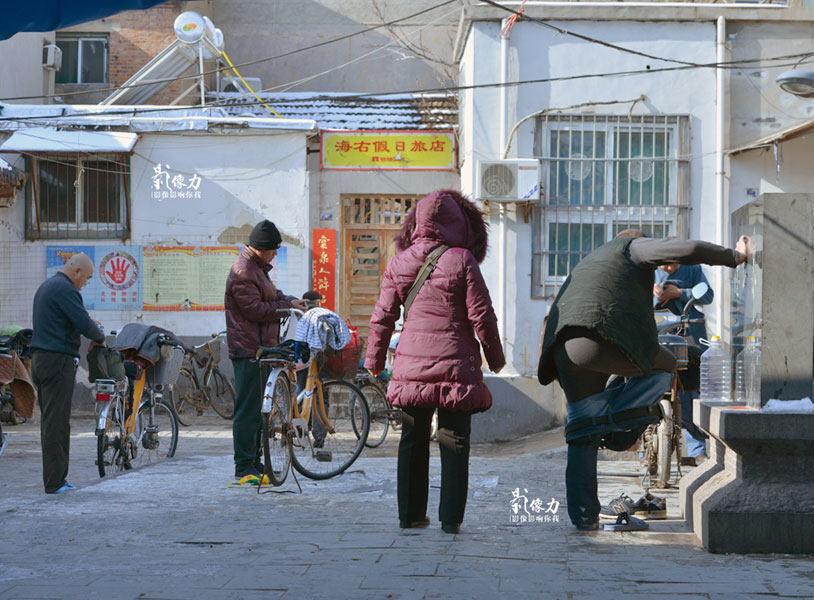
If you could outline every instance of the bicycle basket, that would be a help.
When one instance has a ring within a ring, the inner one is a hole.
[[[147,370],[147,381],[152,386],[174,384],[179,375],[185,354],[183,348],[176,346],[163,346],[160,360],[152,367]]]
[[[351,338],[347,345],[339,351],[327,349],[325,352],[325,363],[322,370],[328,377],[338,379],[349,379],[354,377],[357,371],[362,354],[363,344],[358,331],[355,327],[348,325],[351,334]]]

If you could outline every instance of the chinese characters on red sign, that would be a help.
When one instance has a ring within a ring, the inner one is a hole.
[[[313,289],[323,296],[322,306],[335,312],[336,246],[336,229],[314,229],[312,246],[313,256]]]

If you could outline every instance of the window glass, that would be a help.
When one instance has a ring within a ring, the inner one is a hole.
[[[120,193],[122,177],[120,167],[117,163],[109,161],[83,161],[83,221],[87,223],[118,223],[120,219],[120,212],[121,202]]]
[[[105,40],[98,39],[94,40],[82,40],[81,79],[81,83],[102,83],[106,82],[105,70],[106,64],[106,44]]]
[[[74,83],[78,82],[78,54],[79,42],[75,39],[63,39],[57,38],[56,44],[62,51],[62,65],[59,71],[56,72],[55,81],[57,84]]]
[[[615,169],[614,204],[647,205],[664,205],[668,203],[669,173],[666,157],[668,150],[668,132],[641,131],[637,132],[621,130],[616,132],[615,157],[619,159],[615,164]]]
[[[548,249],[549,253],[548,276],[567,276],[578,262],[594,249],[605,243],[606,228],[604,224],[586,223],[549,223],[548,234]]]
[[[552,130],[551,136],[550,154],[553,160],[550,170],[548,200],[549,204],[568,204],[572,205],[601,204],[605,203],[605,174],[604,161],[594,159],[604,159],[605,153],[606,134],[601,130]]]
[[[64,224],[76,222],[76,188],[74,184],[76,180],[76,166],[67,161],[60,161],[38,160],[38,180],[39,220],[43,223],[60,223]]]

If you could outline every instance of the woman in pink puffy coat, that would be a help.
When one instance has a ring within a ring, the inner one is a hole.
[[[397,255],[390,261],[384,274],[380,296],[371,319],[365,366],[375,376],[383,370],[389,341],[409,290],[428,254],[442,243],[449,246],[411,304],[396,351],[393,373],[387,395],[389,402],[403,410],[403,425],[398,455],[398,503],[400,526],[406,528],[428,525],[427,510],[429,479],[429,446],[432,415],[438,409],[438,436],[442,465],[439,516],[444,532],[457,533],[464,516],[468,484],[468,466],[471,414],[491,408],[492,396],[483,381],[479,340],[490,369],[497,374],[505,363],[495,316],[488,291],[478,265],[486,257],[487,231],[481,210],[457,191],[442,190],[430,194],[418,202],[406,220],[396,240]]]

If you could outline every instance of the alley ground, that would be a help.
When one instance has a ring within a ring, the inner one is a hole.
[[[255,488],[228,486],[233,477],[229,424],[214,417],[193,428],[182,427],[177,456],[173,460],[100,480],[96,472],[93,423],[89,418],[73,420],[70,479],[79,489],[56,497],[43,495],[37,423],[10,428],[13,437],[0,461],[0,600],[59,598],[237,599],[242,598],[483,598],[596,599],[605,598],[752,599],[814,597],[814,557],[713,555],[702,550],[680,517],[676,489],[657,491],[668,499],[668,520],[651,522],[651,531],[637,533],[577,532],[567,520],[564,483],[565,455],[560,430],[505,444],[473,447],[467,517],[458,536],[443,534],[436,520],[441,467],[433,454],[429,529],[399,530],[396,512],[395,452],[397,439],[393,433],[380,449],[366,451],[344,476],[319,483],[300,477],[301,495],[291,475],[284,486],[259,495]],[[634,461],[600,462],[601,500],[606,501],[624,491],[635,498],[642,492],[637,478],[622,476],[639,470]],[[511,493],[516,490],[557,510],[531,514],[551,517],[547,522],[514,523]]]

